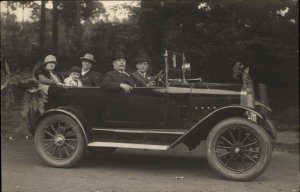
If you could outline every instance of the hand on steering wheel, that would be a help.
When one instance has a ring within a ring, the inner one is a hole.
[[[165,82],[163,81],[165,77],[165,70],[163,69],[164,70],[160,70],[158,74],[155,76],[155,80],[157,85],[161,84],[165,85]]]

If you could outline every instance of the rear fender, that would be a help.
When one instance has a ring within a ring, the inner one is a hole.
[[[88,120],[84,114],[81,109],[75,106],[65,106],[56,108],[46,111],[42,116],[40,116],[34,127],[36,127],[39,122],[45,118],[51,115],[56,114],[63,114],[68,116],[72,118],[80,127],[84,136],[86,143],[87,144],[92,141],[92,135],[91,126],[88,121]]]
[[[205,140],[210,131],[216,124],[225,119],[232,117],[242,117],[247,119],[247,113],[251,112],[251,114],[255,114],[256,116],[259,120],[259,122],[265,122],[265,118],[262,114],[255,110],[251,108],[246,107],[237,105],[231,105],[233,106],[228,106],[220,108],[212,112],[203,118],[194,125],[183,135],[174,142],[172,144],[170,147],[174,147],[181,143],[182,143],[186,144],[189,148],[190,150],[195,148],[198,144],[199,145],[201,140]]]

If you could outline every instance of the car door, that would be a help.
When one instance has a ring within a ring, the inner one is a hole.
[[[167,96],[165,87],[137,87],[132,90],[130,94],[131,98],[130,97],[131,107],[131,119],[135,124],[144,126],[145,127],[154,129],[159,128],[165,124],[166,118],[166,114]]]
[[[107,108],[106,113],[106,122],[115,122],[117,123],[118,121],[125,122],[129,122],[131,121],[130,104],[130,95],[123,92],[106,92],[106,104]]]
[[[169,129],[176,130],[174,129],[186,130],[190,125],[189,126],[190,112],[190,105],[191,89],[190,85],[181,85],[180,83],[180,86],[172,85],[167,88],[167,102],[168,100],[166,107],[166,127]]]

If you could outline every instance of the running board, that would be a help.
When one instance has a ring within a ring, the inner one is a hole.
[[[133,133],[150,134],[161,134],[178,135],[182,135],[188,130],[167,130],[157,129],[159,130],[151,129],[120,129],[102,128],[92,128],[93,131],[103,131],[107,132],[124,133]]]
[[[140,149],[160,150],[166,150],[170,147],[167,145],[163,145],[145,144],[141,144],[129,143],[125,143],[107,142],[93,142],[88,144],[88,147],[106,147],[123,148]]]

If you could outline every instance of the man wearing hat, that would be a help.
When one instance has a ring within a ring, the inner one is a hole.
[[[81,75],[80,79],[84,87],[100,87],[101,83],[102,77],[101,73],[97,72],[91,70],[92,66],[97,62],[94,60],[94,56],[91,54],[86,54],[82,57],[80,57],[81,62],[82,66],[81,71]]]
[[[146,87],[155,86],[155,84],[154,77],[148,75],[147,72],[149,65],[148,66],[148,61],[149,61],[146,55],[145,54],[141,54],[143,55],[140,55],[135,59],[137,70],[136,72],[132,73],[132,77],[135,81],[137,85],[137,87]]]
[[[64,85],[68,86],[77,87],[82,87],[82,83],[80,79],[79,79],[81,71],[80,67],[74,66],[69,70],[69,74],[70,73],[68,77],[64,79]]]
[[[113,64],[114,70],[106,73],[103,79],[101,86],[106,89],[120,91],[118,90],[122,90],[126,92],[124,93],[129,93],[132,88],[136,86],[135,82],[132,78],[130,74],[129,74],[125,71],[126,65],[126,61],[124,53],[120,51],[119,51],[114,54],[113,60]]]

